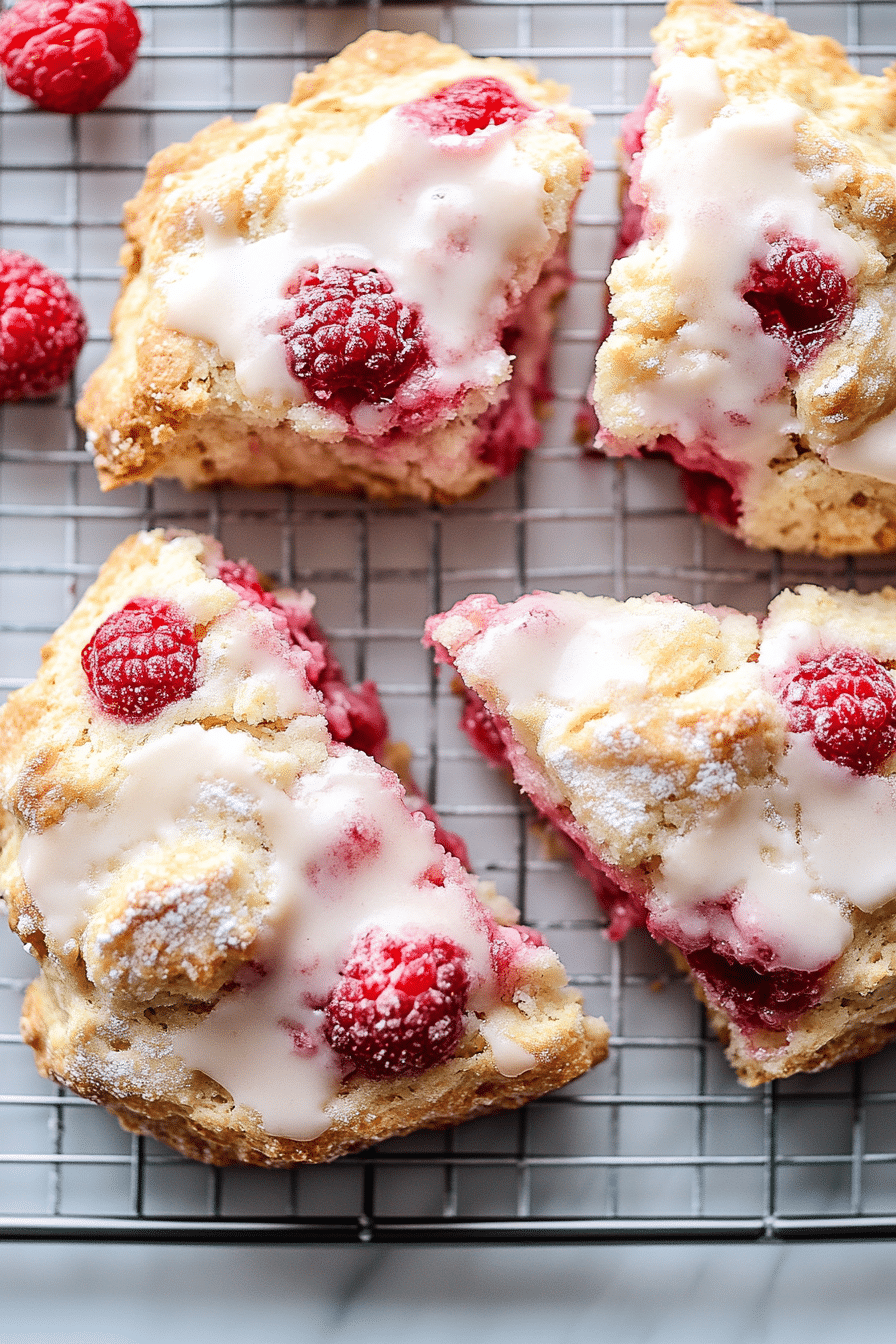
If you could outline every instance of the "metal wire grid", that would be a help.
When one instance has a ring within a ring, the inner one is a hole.
[[[621,115],[642,96],[658,5],[517,3],[399,6],[287,6],[236,1],[141,6],[145,38],[137,71],[98,113],[77,120],[38,113],[7,91],[0,100],[0,242],[31,252],[72,278],[87,306],[92,332],[79,379],[99,362],[115,291],[120,204],[138,186],[148,154],[228,111],[247,117],[258,103],[285,96],[291,77],[372,26],[427,30],[476,52],[534,59],[595,114],[591,148],[597,167],[579,211],[573,255],[578,276],[556,340],[557,403],[540,450],[515,478],[452,510],[383,508],[280,491],[188,493],[167,482],[101,497],[72,419],[72,396],[2,409],[0,422],[0,689],[9,690],[33,676],[40,645],[71,608],[114,543],[140,526],[177,525],[206,529],[286,583],[308,584],[347,667],[378,680],[396,734],[412,743],[416,766],[447,821],[466,835],[479,871],[495,879],[561,952],[591,1011],[603,1012],[612,1028],[612,1058],[584,1080],[520,1112],[391,1143],[331,1167],[289,1173],[207,1169],[121,1131],[103,1111],[40,1080],[16,1029],[30,963],[11,936],[0,946],[0,1234],[7,1237],[270,1241],[758,1239],[891,1235],[896,1227],[896,1054],[749,1093],[736,1085],[689,992],[646,938],[606,943],[589,894],[545,844],[513,790],[474,755],[456,729],[456,707],[418,643],[423,617],[476,589],[508,599],[534,587],[571,587],[620,597],[659,589],[683,598],[759,609],[784,584],[810,580],[873,588],[893,575],[890,559],[835,563],[750,553],[684,514],[672,472],[659,464],[582,462],[571,426],[588,375],[616,216],[613,142]],[[876,73],[896,52],[896,4],[793,4],[777,7],[797,27],[840,37],[862,69]]]

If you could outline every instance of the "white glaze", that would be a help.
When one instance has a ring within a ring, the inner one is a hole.
[[[43,917],[48,934],[62,947],[80,933],[100,894],[102,881],[130,855],[151,843],[176,843],[190,823],[201,829],[207,815],[216,815],[227,800],[223,791],[206,787],[222,780],[228,786],[231,809],[258,817],[275,851],[275,903],[292,900],[297,890],[297,868],[301,856],[300,839],[295,833],[293,806],[284,793],[266,780],[245,750],[242,738],[220,726],[207,730],[196,724],[174,726],[170,733],[129,753],[121,764],[121,780],[106,806],[90,809],[77,805],[70,806],[59,823],[40,832],[27,832],[22,840],[19,861],[25,881]]]
[[[496,1067],[503,1076],[516,1077],[532,1068],[536,1062],[535,1056],[521,1046],[508,1035],[493,1021],[486,1019],[480,1024],[480,1032],[491,1050]]]
[[[833,633],[805,620],[774,621],[771,617],[774,605],[770,611],[770,618],[763,624],[758,660],[758,666],[774,680],[779,674],[792,671],[801,662],[819,657],[826,648],[839,646],[844,641],[835,637]]]
[[[69,808],[59,825],[23,838],[21,870],[51,938],[64,946],[77,936],[102,896],[104,878],[152,844],[183,841],[192,828],[208,832],[226,808],[241,828],[256,824],[271,855],[270,909],[265,931],[252,949],[252,960],[265,971],[255,982],[229,992],[196,1028],[176,1035],[170,1048],[179,1059],[225,1086],[236,1102],[257,1110],[268,1132],[301,1141],[318,1137],[331,1123],[327,1108],[339,1085],[340,1065],[321,1036],[322,1011],[309,1005],[326,999],[355,937],[368,927],[446,936],[465,950],[471,982],[470,1011],[489,1013],[500,1000],[491,964],[488,918],[459,863],[448,861],[444,885],[434,888],[422,876],[443,858],[430,823],[406,810],[398,781],[363,754],[344,748],[319,770],[295,780],[288,794],[267,781],[250,755],[245,738],[220,727],[207,730],[195,725],[175,727],[170,734],[128,755],[122,768],[123,778],[106,809]],[[499,1033],[496,1039],[496,1067],[514,1076],[535,1063]],[[303,1029],[314,1045],[309,1053],[296,1053],[290,1027]]]
[[[732,915],[744,948],[765,943],[775,951],[779,964],[798,970],[814,970],[838,956],[852,939],[852,927],[839,903],[845,902],[869,913],[896,896],[896,783],[890,777],[860,776],[819,756],[808,734],[793,735],[774,782],[751,786],[669,846],[656,887],[658,897],[676,908],[742,891]]]
[[[258,1109],[269,1132],[297,1139],[310,1139],[322,1133],[330,1123],[323,1106],[333,1096],[339,1068],[320,1036],[321,1012],[305,1003],[305,995],[317,1003],[329,993],[355,935],[371,925],[393,932],[425,930],[451,938],[468,952],[475,1005],[494,1004],[488,935],[467,879],[459,874],[436,893],[419,880],[438,855],[429,823],[419,824],[406,810],[397,791],[387,785],[382,771],[360,753],[348,752],[330,760],[324,770],[298,780],[292,796],[295,829],[302,837],[301,873],[302,899],[286,905],[264,935],[254,956],[271,969],[251,990],[238,990],[223,1000],[197,1028],[176,1038],[177,1056],[223,1083],[237,1100]],[[333,857],[349,837],[353,823],[378,836],[379,852],[357,859],[353,868]],[[303,1028],[316,1045],[316,1053],[308,1058],[272,1041],[289,1035],[280,1024],[286,1020]]]
[[[709,762],[692,789],[709,803],[689,830],[667,841],[647,902],[656,933],[686,946],[726,946],[734,957],[804,971],[816,970],[838,957],[853,937],[850,906],[870,913],[896,896],[896,778],[858,775],[819,756],[809,734],[789,734],[787,751],[767,779],[742,789],[730,764]],[[649,692],[643,659],[638,654],[638,638],[652,626],[689,615],[689,609],[669,602],[644,613],[600,599],[586,603],[544,594],[512,604],[455,654],[456,667],[475,685],[492,687],[522,719],[540,697],[551,701],[538,744],[539,755],[586,809],[623,832],[643,828],[644,800],[675,796],[676,778],[646,764],[626,771],[626,788],[613,790],[613,782],[564,740],[565,728],[608,688],[620,708],[594,722],[593,739],[636,743],[627,708]],[[754,675],[773,693],[778,679],[798,662],[844,643],[834,632],[805,621],[767,622]],[[581,650],[583,630],[595,654],[586,680],[575,650]],[[550,783],[537,780],[526,787],[537,802]]]
[[[234,364],[237,381],[246,397],[274,411],[303,402],[302,388],[288,371],[280,325],[291,309],[283,293],[299,268],[313,263],[374,265],[390,280],[402,302],[421,308],[436,370],[428,375],[428,390],[448,400],[467,386],[492,386],[509,377],[510,359],[498,344],[499,328],[508,311],[507,285],[513,266],[528,254],[545,252],[549,235],[543,220],[544,178],[521,159],[514,147],[512,123],[457,143],[459,136],[432,139],[394,111],[369,125],[351,156],[337,168],[331,181],[286,203],[282,231],[250,242],[237,235],[232,223],[207,210],[204,220],[205,247],[168,289],[167,321],[177,330],[216,343],[223,357]],[[399,407],[403,396],[419,395],[419,388],[397,393]],[[367,429],[363,406],[358,414]]]
[[[840,804],[847,803],[847,829],[857,823],[855,805],[862,803],[849,786],[864,783],[842,768],[823,761],[806,735],[795,736],[778,772],[780,779],[740,790],[710,814],[701,817],[690,831],[675,838],[666,849],[650,903],[651,912],[662,921],[662,930],[679,925],[687,939],[703,945],[711,937],[727,944],[734,956],[745,961],[770,948],[776,965],[803,971],[815,970],[837,957],[852,939],[852,925],[836,904],[837,898],[857,895],[856,883],[829,865],[817,865],[806,844],[807,820],[818,812],[825,790],[841,776],[849,776]],[[730,915],[705,905],[733,895]],[[798,835],[798,805],[802,813],[803,833]],[[891,890],[896,884],[896,867],[891,867]]]
[[[263,608],[237,603],[230,611],[219,617],[200,643],[199,685],[191,700],[191,711],[201,718],[206,704],[210,713],[220,704],[233,703],[236,720],[253,722],[291,719],[298,715],[317,715],[323,713],[319,696],[310,685],[306,674],[307,654],[287,641],[275,628],[269,613]]]
[[[821,450],[829,465],[839,470],[869,476],[885,482],[896,484],[896,409],[873,423],[865,430],[850,440],[830,446]]]
[[[660,95],[670,103],[672,116],[657,140],[647,146],[641,160],[640,181],[648,199],[650,220],[662,230],[666,262],[684,323],[672,340],[663,360],[662,376],[634,394],[645,422],[688,443],[710,443],[723,457],[764,466],[787,435],[798,431],[784,383],[789,356],[785,345],[762,331],[757,316],[741,297],[753,262],[762,259],[762,240],[787,234],[812,243],[837,262],[847,279],[856,275],[863,255],[858,244],[834,227],[810,181],[794,166],[795,128],[803,113],[796,104],[784,99],[767,99],[760,105],[728,104],[714,63],[710,58],[676,55],[666,65]]]
[[[650,668],[636,654],[637,641],[657,626],[655,614],[621,606],[610,599],[578,600],[572,596],[557,595],[521,599],[505,612],[501,620],[492,622],[478,639],[458,654],[458,666],[475,678],[484,678],[500,687],[509,713],[518,712],[522,706],[543,697],[565,706],[576,706],[606,697],[611,689],[644,690]],[[664,615],[670,621],[685,619],[686,608],[672,604]]]

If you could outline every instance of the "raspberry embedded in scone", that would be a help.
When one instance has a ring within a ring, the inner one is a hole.
[[[355,940],[324,1008],[324,1037],[341,1058],[369,1078],[415,1077],[450,1057],[463,1032],[470,987],[465,951],[453,940],[436,936],[398,938],[373,928]]]
[[[311,594],[267,588],[249,562],[228,561],[212,538],[158,531],[136,535],[117,549],[80,605],[47,645],[39,678],[0,710],[0,794],[5,820],[0,879],[13,927],[41,964],[26,997],[21,1028],[44,1074],[107,1106],[128,1129],[156,1136],[202,1161],[280,1165],[329,1159],[392,1135],[458,1121],[497,1107],[516,1106],[578,1075],[606,1054],[606,1026],[586,1016],[557,958],[534,932],[515,928],[513,908],[465,869],[463,846],[383,763],[394,752],[374,684],[351,688],[314,617]]]
[[[102,709],[114,718],[133,723],[151,720],[168,705],[189,697],[196,688],[196,665],[198,658],[198,645],[191,625],[172,602],[140,597],[128,602],[100,625],[82,651],[81,662],[90,692]]]
[[[438,658],[458,671],[465,688],[464,728],[490,761],[507,766],[542,815],[571,840],[577,869],[590,880],[610,917],[611,938],[642,924],[685,964],[742,1080],[751,1084],[863,1056],[896,1036],[896,797],[896,589],[873,594],[839,593],[806,585],[775,598],[763,622],[728,609],[698,608],[657,596],[626,601],[540,592],[503,606],[487,595],[469,598],[427,623],[427,638]]]
[[[395,298],[391,284],[374,269],[365,271],[335,266],[302,273],[286,292],[293,302],[281,326],[289,370],[319,404],[331,407],[347,418],[360,403],[387,403],[415,368],[428,359],[418,312]]]
[[[896,546],[896,381],[892,376],[896,305],[891,263],[896,202],[892,72],[879,77],[857,73],[833,39],[792,33],[783,19],[722,0],[671,0],[656,33],[656,67],[645,102],[623,127],[624,202],[619,248],[609,278],[611,320],[595,366],[594,403],[599,423],[597,446],[612,455],[663,454],[679,464],[689,506],[753,545],[825,553],[888,551]]]
[[[370,33],[327,64],[296,79],[291,103],[266,106],[250,124],[220,123],[153,158],[141,193],[126,207],[127,273],[115,313],[111,354],[87,385],[79,410],[104,488],[157,476],[177,476],[189,486],[222,480],[450,501],[466,495],[513,469],[539,436],[536,408],[547,392],[546,363],[554,309],[568,279],[565,250],[571,210],[589,169],[581,138],[587,115],[567,106],[560,88],[505,60],[479,60],[421,34]]]
[[[810,733],[816,750],[823,757],[846,767],[857,774],[870,774],[885,762],[896,748],[896,685],[888,671],[862,650],[846,647],[826,652],[822,657],[802,660],[786,681],[783,696],[791,731]]]

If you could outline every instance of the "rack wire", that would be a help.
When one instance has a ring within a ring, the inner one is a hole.
[[[896,1230],[896,1053],[748,1092],[735,1082],[688,989],[646,937],[609,944],[589,891],[549,848],[511,786],[476,757],[456,728],[457,706],[418,642],[423,618],[472,591],[492,591],[505,600],[537,586],[625,596],[653,591],[758,610],[784,585],[807,580],[873,589],[894,576],[891,558],[835,562],[750,552],[685,513],[673,471],[662,464],[584,460],[573,440],[573,420],[590,373],[616,219],[614,144],[621,116],[643,95],[658,4],[503,0],[449,5],[298,5],[251,0],[140,5],[145,41],[133,76],[95,113],[75,119],[40,112],[7,90],[0,99],[0,243],[35,254],[70,278],[86,303],[92,334],[79,368],[79,384],[100,360],[115,293],[121,203],[137,189],[148,155],[173,140],[187,138],[216,115],[250,116],[259,103],[286,98],[293,74],[327,57],[369,27],[422,29],[475,52],[533,60],[594,113],[589,145],[596,165],[578,213],[572,252],[577,279],[565,307],[555,345],[556,400],[542,446],[514,478],[455,508],[386,508],[350,500],[221,488],[192,494],[167,481],[101,496],[72,415],[73,394],[0,410],[0,692],[32,677],[42,642],[68,613],[113,545],[138,527],[162,524],[204,529],[285,583],[308,585],[347,668],[378,680],[396,737],[406,738],[444,818],[467,838],[475,862],[556,945],[591,1011],[605,1014],[612,1030],[611,1059],[577,1083],[518,1112],[391,1142],[332,1166],[287,1172],[206,1168],[122,1131],[104,1111],[40,1079],[16,1026],[32,964],[11,935],[0,940],[0,1237],[216,1242],[728,1240],[892,1236]],[[839,37],[861,69],[876,74],[896,53],[896,4],[794,2],[776,7],[796,27]]]

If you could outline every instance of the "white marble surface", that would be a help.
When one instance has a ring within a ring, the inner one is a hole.
[[[513,1344],[521,1338],[576,1344],[605,1340],[630,1344],[807,1344],[819,1340],[853,1341],[874,1330],[891,1339],[896,1295],[892,1244],[867,1245],[526,1248],[210,1248],[7,1245],[0,1256],[0,1344],[214,1344],[229,1340],[289,1344],[451,1344],[470,1337],[478,1344]]]

